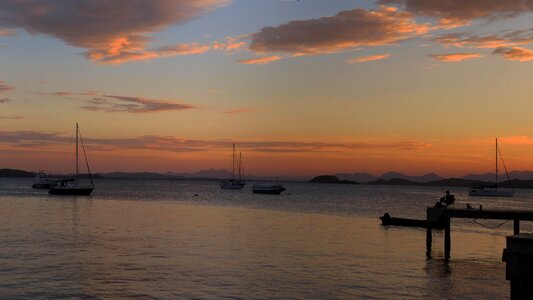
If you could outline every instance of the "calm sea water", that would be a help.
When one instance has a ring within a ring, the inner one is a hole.
[[[333,185],[317,185],[302,183],[285,183],[288,193],[279,196],[253,195],[249,186],[243,191],[220,190],[217,182],[102,180],[96,182],[96,189],[92,197],[67,197],[49,196],[46,192],[29,188],[32,180],[0,179],[0,298],[112,298],[135,297],[141,298],[320,299],[377,299],[420,298],[451,299],[508,298],[509,290],[501,257],[506,235],[512,232],[511,223],[494,230],[482,227],[469,220],[454,221],[452,232],[452,259],[448,262],[443,259],[442,233],[434,234],[434,259],[425,259],[425,229],[383,228],[377,217],[388,211],[393,216],[425,218],[425,207],[434,204],[444,192],[442,188]],[[468,198],[466,189],[452,189],[458,199],[457,206],[482,204],[486,208],[519,208],[532,209],[533,191],[519,190],[515,198],[505,199]],[[488,226],[496,226],[500,222],[482,222]]]

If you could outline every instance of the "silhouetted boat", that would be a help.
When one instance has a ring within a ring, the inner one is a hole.
[[[235,143],[233,144],[232,163],[232,179],[226,180],[220,183],[220,187],[223,189],[242,189],[245,185],[245,184],[242,180],[243,173],[243,169],[242,156],[240,152],[239,154],[239,158],[236,157]],[[238,170],[238,178],[236,178],[235,170],[236,166]]]
[[[47,175],[44,171],[39,171],[36,175],[34,179],[34,181],[32,185],[32,188],[37,189],[50,189],[57,181],[50,178]]]
[[[506,166],[498,146],[498,140],[496,137],[496,159],[495,180],[495,184],[494,188],[482,187],[477,187],[470,190],[469,195],[471,196],[494,197],[513,197],[514,193],[511,185],[511,191],[506,191],[498,190],[498,154],[499,154],[506,173],[509,184],[512,184],[508,174]]]
[[[378,218],[382,221],[382,226],[391,226],[412,227],[416,227],[427,228],[427,220],[412,219],[391,217],[388,213],[386,213],[381,217]],[[433,225],[432,228],[438,229],[442,229],[445,227],[444,226],[443,222],[437,222],[439,223]]]
[[[280,194],[284,191],[287,190],[280,184],[256,184],[252,186],[252,192],[255,194]]]
[[[75,178],[71,179],[67,179],[59,180],[50,188],[49,193],[55,195],[90,195],[94,189],[94,185],[90,171],[89,165],[81,136],[79,133],[79,127],[76,122],[76,174]],[[85,160],[90,180],[90,184],[81,182],[79,180],[79,174],[78,145],[78,140],[82,141],[81,142]]]

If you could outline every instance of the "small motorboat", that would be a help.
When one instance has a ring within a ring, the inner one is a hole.
[[[286,190],[281,184],[256,184],[252,186],[252,192],[255,194],[273,194],[278,195],[282,193],[282,192]]]
[[[34,179],[34,181],[32,185],[32,188],[37,189],[50,189],[56,182],[56,180],[50,179],[44,171],[39,171],[36,175]]]

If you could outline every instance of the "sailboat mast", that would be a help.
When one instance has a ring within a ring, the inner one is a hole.
[[[79,173],[79,169],[78,154],[78,141],[79,127],[77,122],[76,124],[76,177]]]
[[[495,178],[496,189],[498,189],[498,138],[496,138],[496,180]]]
[[[232,176],[233,178],[231,179],[235,180],[235,143],[233,143],[233,147],[232,160]]]
[[[243,166],[242,165],[242,154],[240,151],[239,156],[239,181],[243,180],[242,179]]]

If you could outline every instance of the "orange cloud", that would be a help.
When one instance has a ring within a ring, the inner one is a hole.
[[[227,41],[225,42],[221,42],[215,41],[213,44],[213,49],[216,50],[222,50],[226,52],[232,52],[241,50],[246,48],[247,44],[247,43],[241,40],[239,40],[245,36],[240,36],[242,37],[226,37]]]
[[[210,46],[194,43],[188,44],[167,45],[151,50],[135,49],[132,51],[127,51],[123,50],[115,52],[103,52],[99,50],[92,50],[86,53],[87,58],[102,64],[119,64],[131,61],[147,60],[161,57],[165,57],[181,55],[195,55],[204,53],[210,50]]]
[[[359,63],[373,61],[386,59],[390,57],[392,55],[389,53],[385,53],[387,54],[380,54],[367,56],[361,57],[352,58],[346,61],[349,64]]]
[[[54,36],[73,46],[87,49],[85,56],[92,60],[104,63],[117,63],[134,60],[141,60],[158,57],[158,51],[148,50],[148,34],[162,30],[170,25],[184,23],[229,3],[229,0],[153,0],[147,1],[143,0],[83,1],[69,1],[66,5],[64,1],[50,0],[3,0],[0,9],[1,21],[4,26],[15,28],[22,28],[32,33]]]
[[[263,57],[247,59],[239,60],[236,62],[243,64],[266,64],[282,59],[282,57],[278,56],[266,56],[268,57]]]
[[[525,48],[517,47],[501,47],[501,48],[494,49],[493,54],[503,55],[502,56],[509,60],[524,62],[532,61],[533,59],[533,51],[529,49]]]
[[[527,136],[511,136],[509,137],[502,137],[498,139],[501,142],[505,144],[514,145],[526,145],[530,146],[533,145],[533,139]]]
[[[0,28],[0,37],[7,37],[14,36],[15,34],[15,32],[11,30],[8,29]]]
[[[4,82],[5,81],[0,80],[0,93],[8,92],[9,91],[14,89],[14,87],[10,86]]]
[[[253,109],[242,108],[238,109],[235,109],[224,112],[226,114],[235,115],[233,114],[249,113],[258,111],[254,109]]]
[[[483,55],[479,53],[454,53],[450,54],[430,55],[433,59],[444,62],[460,62],[464,60],[474,59],[482,57]]]
[[[469,20],[483,18],[510,17],[519,14],[533,11],[533,1],[529,0],[506,0],[502,1],[496,0],[477,0],[473,1],[457,0],[380,0],[377,2],[386,5],[399,5],[408,11],[417,15],[431,17],[439,19],[442,24],[454,27],[467,24]]]
[[[446,46],[462,47],[483,48],[492,49],[502,47],[507,47],[526,44],[533,43],[533,28],[528,30],[521,30],[513,31],[504,35],[487,35],[483,36],[475,35],[471,35],[464,33],[452,33],[439,36],[433,39],[436,41]]]
[[[425,24],[417,24],[409,13],[399,11],[390,7],[380,7],[380,10],[371,10],[357,9],[340,12],[334,16],[314,19],[294,21],[274,27],[265,27],[258,32],[250,36],[252,40],[250,50],[259,53],[278,52],[291,54],[295,56],[332,53],[351,49],[363,46],[377,46],[393,44],[400,41],[426,33],[430,28]]]

